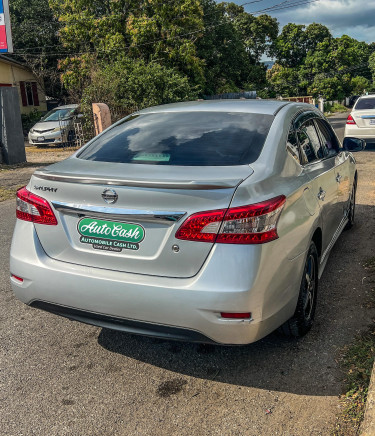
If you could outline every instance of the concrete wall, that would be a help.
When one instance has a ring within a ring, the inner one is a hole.
[[[0,87],[0,145],[1,159],[3,163],[11,165],[26,162],[26,158],[20,111],[18,94],[15,87]]]

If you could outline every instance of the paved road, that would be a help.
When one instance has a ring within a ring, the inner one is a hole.
[[[285,340],[274,334],[257,343],[243,347],[204,346],[138,337],[76,323],[27,307],[14,298],[10,289],[8,255],[14,221],[14,205],[11,200],[0,204],[0,240],[3,248],[0,261],[0,435],[68,435],[270,435],[329,435],[339,408],[338,396],[342,393],[342,376],[336,362],[338,349],[349,342],[370,323],[375,311],[366,307],[370,287],[365,278],[364,261],[373,255],[375,229],[374,164],[375,153],[365,151],[357,157],[360,176],[357,223],[353,231],[343,233],[333,250],[321,281],[316,325],[311,333],[301,340]],[[343,127],[344,115],[332,119],[337,130]]]

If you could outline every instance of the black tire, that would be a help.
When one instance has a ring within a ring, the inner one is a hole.
[[[356,189],[356,179],[353,184],[351,195],[349,201],[348,220],[348,221],[344,229],[344,230],[348,230],[352,228],[354,224],[355,219],[355,215]]]
[[[282,334],[289,337],[302,337],[310,330],[313,324],[317,302],[318,280],[318,255],[316,247],[313,240],[310,245],[306,259],[302,277],[298,300],[295,312],[292,318],[291,318],[280,327]]]

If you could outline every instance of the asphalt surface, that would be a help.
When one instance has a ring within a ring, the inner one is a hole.
[[[342,374],[337,363],[339,349],[352,341],[356,334],[365,329],[375,315],[375,310],[368,307],[368,297],[371,287],[366,278],[365,261],[374,255],[375,229],[374,164],[375,152],[368,151],[358,154],[359,185],[357,203],[357,223],[351,231],[343,233],[333,250],[320,283],[316,322],[313,330],[301,340],[286,340],[273,333],[262,341],[243,347],[224,347],[171,342],[129,335],[73,322],[26,306],[14,298],[9,285],[9,251],[15,219],[13,201],[0,202],[0,239],[2,248],[0,256],[0,435],[20,435],[243,435],[304,435],[330,435],[340,406],[339,396],[343,391]],[[345,114],[330,119],[339,134],[343,133]]]

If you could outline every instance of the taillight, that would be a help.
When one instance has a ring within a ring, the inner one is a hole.
[[[176,233],[176,238],[186,240],[194,241],[239,244],[260,244],[272,241],[278,238],[277,229],[277,223],[286,200],[285,196],[279,196],[269,200],[256,204],[220,210],[208,211],[197,213],[190,216],[182,225]]]
[[[346,124],[353,125],[357,124],[356,123],[351,114],[350,113],[347,119]]]
[[[57,220],[48,202],[44,199],[32,193],[24,187],[17,190],[17,198],[16,217],[21,220],[29,221],[35,223],[49,225],[57,225]]]

